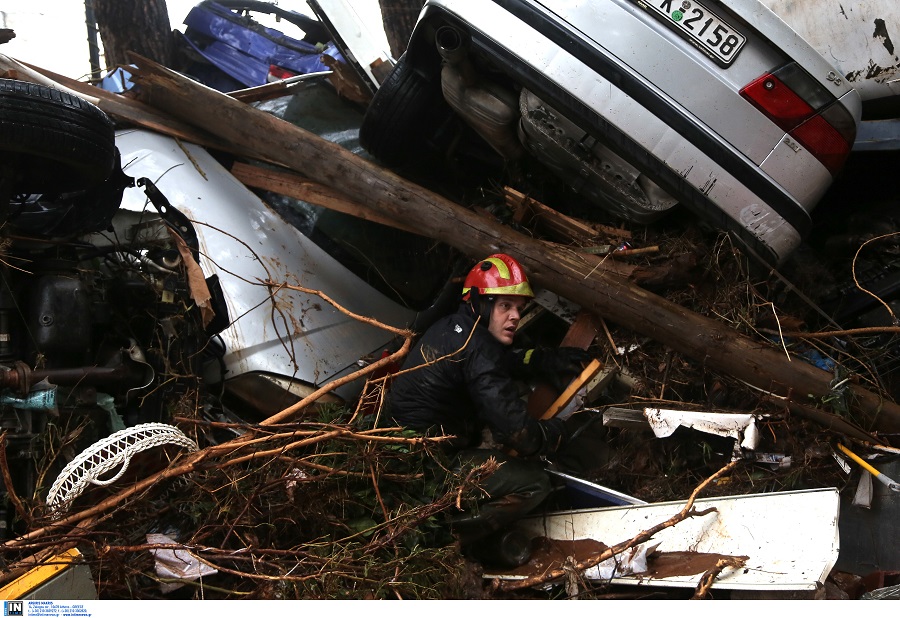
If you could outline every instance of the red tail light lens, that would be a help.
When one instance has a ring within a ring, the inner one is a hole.
[[[289,78],[296,76],[297,74],[293,72],[277,66],[275,65],[270,65],[267,78],[267,82],[271,82]]]
[[[782,129],[788,132],[807,119],[815,113],[814,109],[773,74],[766,74],[747,85],[741,90],[741,94],[763,112]]]
[[[817,157],[817,158],[834,176],[843,165],[849,153],[851,146],[840,132],[836,129],[821,115],[816,115],[790,133],[799,142]]]
[[[855,137],[855,124],[849,112],[819,84],[793,63],[771,73],[765,74],[741,89],[741,95],[764,113],[769,119],[799,142],[811,153],[834,175],[839,171],[849,152]]]

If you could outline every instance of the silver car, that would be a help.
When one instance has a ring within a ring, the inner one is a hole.
[[[370,104],[360,134],[362,146],[386,164],[398,166],[418,155],[448,124],[439,109],[448,104],[454,118],[461,118],[507,163],[536,159],[585,199],[623,220],[649,224],[680,202],[713,226],[733,232],[767,261],[781,263],[798,245],[811,223],[810,213],[840,170],[853,143],[861,114],[860,97],[822,56],[757,0],[597,0],[590,2],[566,0],[428,0],[421,14],[407,49]]]

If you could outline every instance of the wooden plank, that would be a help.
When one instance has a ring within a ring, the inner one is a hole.
[[[305,82],[325,76],[333,76],[333,71],[319,71],[321,72],[303,74],[271,82],[262,85],[242,89],[229,92],[228,95],[240,101],[247,103],[263,101],[290,95]]]
[[[593,313],[581,309],[560,343],[560,347],[576,347],[586,350],[594,341],[599,331],[599,321]],[[530,415],[540,419],[547,409],[552,405],[559,395],[558,391],[548,384],[542,382],[535,385],[529,396],[527,408]]]
[[[289,82],[289,80],[278,80],[278,81],[234,91],[230,91],[228,94],[235,99],[247,103],[264,101],[288,95],[297,82]]]
[[[577,347],[586,350],[594,341],[600,331],[599,321],[595,314],[589,311],[582,309],[560,343],[560,347]]]
[[[631,249],[622,249],[609,245],[601,245],[594,247],[582,247],[581,250],[591,254],[608,256],[613,257],[626,257],[638,255],[654,254],[659,252],[659,247],[655,245]]]
[[[598,359],[593,359],[577,378],[573,380],[560,396],[554,402],[542,415],[539,419],[546,420],[555,417],[564,407],[570,403],[580,389],[594,377],[604,367]]]
[[[313,182],[296,172],[267,168],[235,161],[230,172],[239,180],[247,186],[272,192],[302,200],[315,205],[337,211],[363,219],[416,234],[420,231],[383,215],[335,190],[319,183]]]
[[[527,226],[536,221],[546,227],[549,232],[565,240],[574,240],[585,242],[602,235],[617,238],[626,239],[631,238],[631,232],[627,230],[584,221],[565,215],[510,187],[504,187],[505,201],[514,212],[514,219],[518,222]]]
[[[536,223],[543,227],[558,240],[569,241],[588,242],[599,235],[594,229],[557,212],[513,189],[506,187],[505,191],[507,204],[513,209],[515,221],[527,227],[531,227]]]
[[[536,413],[531,408],[531,400],[529,400],[529,413],[540,420],[546,420],[554,417],[571,401],[580,389],[597,375],[603,367],[599,360],[595,359],[576,377],[558,398],[548,407],[546,407],[542,413]],[[515,456],[518,454],[515,449],[507,449],[508,455]]]

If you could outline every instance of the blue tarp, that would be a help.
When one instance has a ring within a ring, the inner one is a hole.
[[[321,60],[323,53],[343,62],[343,57],[333,43],[317,45],[293,38],[242,16],[215,2],[203,2],[192,9],[184,20],[185,27],[184,39],[193,49],[214,66],[248,88],[266,84],[270,66],[274,65],[297,74],[303,74],[330,70]]]

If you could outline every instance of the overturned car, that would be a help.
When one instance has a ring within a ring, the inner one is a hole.
[[[385,163],[400,167],[427,149],[456,150],[474,130],[475,138],[489,144],[508,171],[523,161],[538,161],[578,195],[616,218],[649,224],[680,203],[714,226],[731,231],[769,262],[781,262],[798,246],[810,225],[810,214],[842,166],[852,146],[861,114],[860,97],[823,57],[758,0],[715,1],[616,0],[588,3],[564,1],[500,0],[477,3],[454,0],[428,0],[405,51],[371,103],[361,130],[362,145]]]

